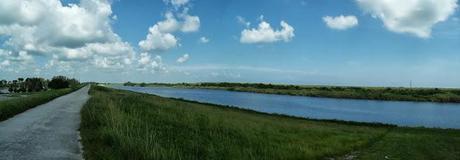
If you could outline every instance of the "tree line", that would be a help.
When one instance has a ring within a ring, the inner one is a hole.
[[[17,78],[19,79],[9,81],[5,80],[1,80],[0,83],[0,88],[8,88],[9,93],[14,93],[35,92],[44,91],[50,89],[56,89],[69,88],[77,85],[81,82],[73,78],[69,78],[64,76],[55,76],[50,80],[38,77],[22,78]]]

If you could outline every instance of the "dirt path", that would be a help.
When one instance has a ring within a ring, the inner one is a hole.
[[[80,122],[80,109],[89,98],[88,92],[89,86],[85,87],[67,95],[60,97],[42,105],[36,107],[0,123],[0,160],[16,160],[20,159],[29,160],[50,160],[55,159],[66,160],[75,160],[82,159],[81,151],[80,147],[78,130]]]

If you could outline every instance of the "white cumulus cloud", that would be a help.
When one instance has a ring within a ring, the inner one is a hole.
[[[340,15],[340,16],[335,17],[327,16],[323,17],[323,20],[329,28],[339,30],[344,30],[349,29],[358,25],[358,19],[354,16],[351,15],[347,16]]]
[[[187,4],[189,1],[190,0],[163,0],[166,4],[170,4],[174,6],[175,7],[180,7]]]
[[[191,32],[198,32],[200,25],[200,20],[198,16],[193,16],[188,14],[188,8],[184,8],[181,13],[176,13],[169,11],[165,13],[165,20],[158,22],[149,28],[149,32],[147,35],[145,40],[141,40],[138,44],[142,50],[146,52],[155,51],[164,51],[173,48],[177,47],[179,45],[178,38],[173,34],[179,31],[186,33]]]
[[[161,56],[157,55],[156,55],[153,59],[149,53],[141,53],[139,58],[138,61],[139,66],[139,70],[148,71],[153,72],[151,73],[162,72],[167,72],[167,70],[164,64],[163,64]]]
[[[146,38],[146,39],[139,42],[139,47],[145,51],[158,50],[166,50],[177,46],[178,41],[176,37],[173,35],[174,34],[161,32],[158,25],[153,26],[149,28],[149,33]]]
[[[423,38],[427,38],[431,36],[432,27],[436,24],[444,21],[455,12],[457,6],[457,0],[357,0],[357,2],[364,11],[383,21],[384,25],[388,30],[399,33],[408,33]]]
[[[249,27],[251,23],[247,21],[246,20],[244,17],[238,16],[236,18],[238,22],[239,23],[247,27]]]
[[[177,31],[180,27],[180,24],[174,16],[175,15],[171,12],[166,12],[165,16],[165,20],[161,21],[156,24],[158,28],[159,31],[163,33],[169,33]]]
[[[184,55],[180,57],[177,59],[177,63],[184,63],[188,61],[190,57],[189,54],[184,54]]]
[[[122,41],[120,37],[112,31],[111,25],[112,19],[112,14],[111,3],[107,0],[82,0],[77,4],[64,5],[58,0],[28,0],[14,1],[0,0],[0,35],[8,37],[3,45],[10,50],[9,59],[23,59],[24,55],[30,56],[33,62],[33,56],[40,55],[45,55],[49,58],[51,57],[56,58],[61,61],[79,61],[83,60],[92,61],[101,58],[112,60],[113,64],[119,63],[124,64],[125,60],[134,57],[134,52],[130,45]],[[122,60],[122,62],[114,62],[117,60]]]
[[[200,24],[200,20],[198,16],[191,16],[187,14],[182,16],[184,20],[183,24],[182,25],[181,31],[184,32],[195,32],[199,30]]]
[[[205,37],[200,37],[199,41],[201,42],[199,43],[209,43],[210,42],[209,38]]]
[[[282,28],[278,30],[273,29],[269,23],[262,19],[261,20],[261,21],[257,28],[250,28],[244,29],[241,33],[240,42],[243,43],[270,43],[280,41],[288,42],[289,41],[295,36],[294,33],[294,28],[284,21],[281,21],[280,24]]]

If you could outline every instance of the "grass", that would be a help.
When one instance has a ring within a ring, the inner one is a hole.
[[[351,153],[361,159],[382,159],[386,156],[396,159],[460,159],[460,131],[456,130],[427,129],[419,128],[399,128],[394,126],[348,122],[311,120],[279,115],[273,115],[235,108],[160,97],[156,96],[93,86],[90,91],[92,97],[82,109],[81,133],[85,159],[91,160],[96,159],[198,159],[305,159],[346,158]]]
[[[433,129],[401,128],[397,128],[387,134],[379,141],[372,146],[361,151],[361,159],[381,159],[385,157],[389,159],[399,159],[404,160],[408,159],[427,160],[456,160],[460,159],[460,130],[441,130]]]
[[[50,101],[58,97],[62,96],[71,92],[81,87],[76,87],[78,88],[71,88],[54,90],[50,90],[41,92],[31,93],[26,93],[27,96],[23,97],[22,94],[13,94],[13,98],[5,100],[0,101],[0,121],[2,121],[12,117],[27,110],[32,108]]]
[[[391,87],[357,87],[335,86],[313,86],[291,85],[261,84],[263,83],[228,83],[225,82],[221,83],[180,83],[174,84],[156,83],[146,84],[147,83],[136,84],[132,83],[128,85],[151,86],[163,86],[187,88],[198,88],[217,89],[233,91],[252,92],[258,93],[292,95],[300,96],[321,97],[337,98],[356,99],[386,100],[397,101],[416,101],[427,102],[460,103],[460,89],[421,88],[407,88],[399,87],[401,88]]]

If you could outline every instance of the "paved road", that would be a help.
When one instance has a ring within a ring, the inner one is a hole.
[[[80,109],[89,98],[88,92],[89,85],[79,90],[64,96],[58,98],[45,104],[36,107],[0,123],[0,160],[51,160],[55,159],[64,160],[77,160],[82,159],[78,130],[80,122]]]

